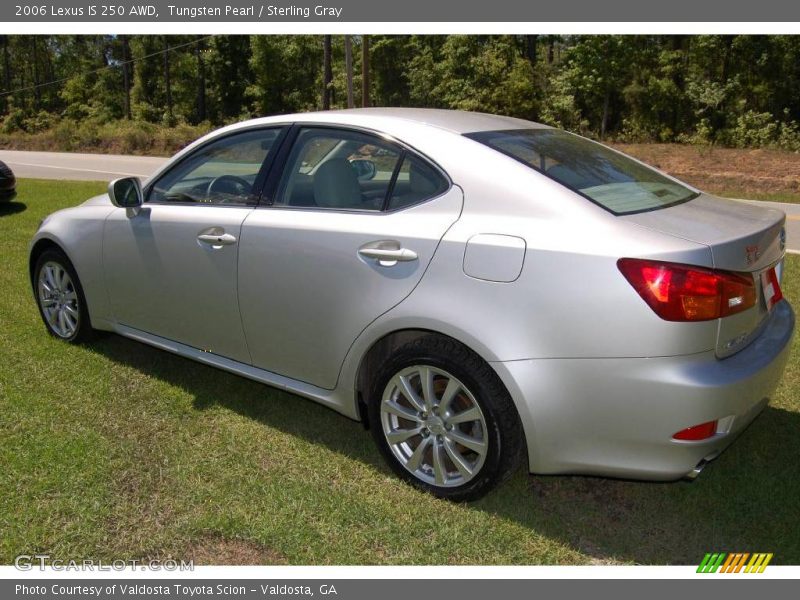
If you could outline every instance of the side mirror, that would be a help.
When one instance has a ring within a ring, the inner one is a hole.
[[[114,206],[133,210],[135,212],[143,204],[143,195],[140,180],[135,177],[128,177],[115,180],[110,183],[108,187],[108,194]]]
[[[376,164],[371,160],[365,159],[355,159],[349,162],[356,174],[359,181],[365,181],[372,180],[375,176],[377,172]]]

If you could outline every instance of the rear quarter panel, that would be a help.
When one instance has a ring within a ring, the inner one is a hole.
[[[411,295],[374,324],[382,330],[402,326],[427,328],[456,337],[493,362],[541,358],[654,357],[704,352],[715,347],[717,322],[677,323],[660,320],[619,272],[615,262],[622,257],[642,257],[698,264],[711,264],[710,248],[622,221],[539,174],[524,178],[518,173],[510,179],[461,178],[465,199],[463,215],[447,232],[425,276]],[[470,239],[479,234],[500,234],[525,239],[525,254],[520,276],[512,282],[492,282],[467,275],[464,270],[465,247]]]

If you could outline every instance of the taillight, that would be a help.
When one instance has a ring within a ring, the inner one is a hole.
[[[673,434],[673,439],[689,441],[697,441],[707,439],[715,435],[717,427],[717,421],[715,420],[690,427]]]
[[[617,261],[618,268],[647,304],[663,319],[670,321],[704,321],[729,316],[751,308],[756,303],[756,291],[752,275],[721,271],[674,263],[640,259],[624,258]]]

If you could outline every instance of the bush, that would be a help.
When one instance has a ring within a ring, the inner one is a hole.
[[[780,132],[777,143],[778,147],[782,149],[794,152],[800,152],[800,126],[796,121],[792,120],[792,121],[781,123]]]
[[[113,151],[125,154],[146,154],[151,148],[156,127],[149,123],[138,121],[120,121],[106,124],[102,129],[101,134],[105,146]]]
[[[775,144],[778,138],[780,124],[774,120],[772,114],[767,112],[759,113],[752,111],[748,111],[737,117],[735,125],[723,133],[723,138],[730,146],[742,148],[752,148],[765,147]]]
[[[23,130],[25,118],[25,112],[21,109],[12,109],[3,121],[1,129],[3,133],[12,133]]]
[[[57,148],[67,151],[71,151],[79,145],[79,128],[77,123],[70,119],[64,119],[53,129],[52,134],[53,140]]]

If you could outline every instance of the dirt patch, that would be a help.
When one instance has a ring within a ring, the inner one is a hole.
[[[720,194],[736,190],[752,194],[800,193],[800,154],[777,150],[759,149],[738,149],[672,144],[613,144],[614,147],[689,183],[705,191]]]
[[[234,538],[230,538],[214,535],[206,535],[190,543],[182,558],[187,561],[192,560],[197,565],[281,565],[288,564],[286,557],[274,550],[252,541]]]

